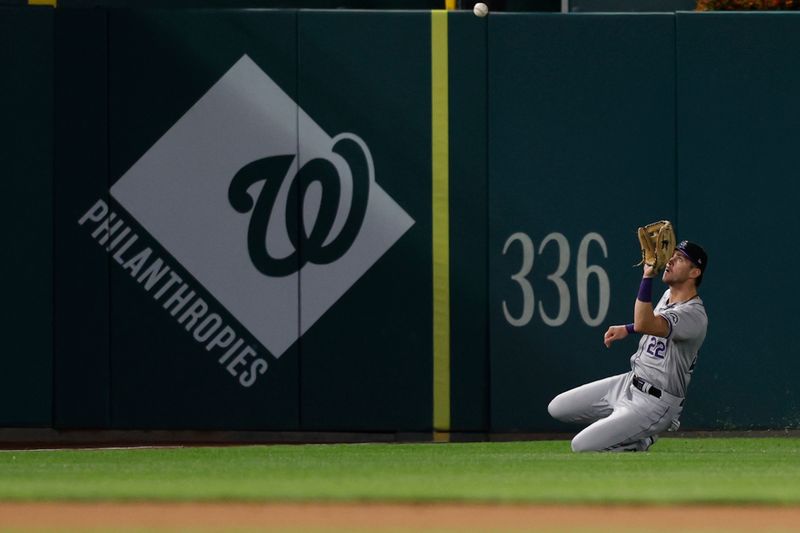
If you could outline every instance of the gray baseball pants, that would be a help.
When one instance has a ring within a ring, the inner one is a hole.
[[[657,398],[638,389],[632,385],[633,371],[583,385],[560,394],[553,399],[548,407],[549,414],[562,422],[590,424],[574,437],[571,444],[574,452],[596,451],[646,450],[653,441],[648,439],[666,430],[682,411],[682,399],[663,393],[661,398]]]

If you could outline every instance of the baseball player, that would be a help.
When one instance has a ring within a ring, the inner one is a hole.
[[[548,406],[549,415],[563,422],[590,424],[573,438],[571,445],[573,451],[646,451],[664,430],[677,428],[686,393],[707,328],[707,317],[703,302],[697,292],[707,266],[707,254],[700,245],[687,241],[681,241],[666,264],[662,279],[668,287],[654,308],[652,304],[652,287],[656,269],[645,263],[642,281],[634,308],[633,324],[610,326],[603,337],[606,348],[633,333],[642,334],[637,350],[630,359],[632,371],[574,388],[555,397]]]

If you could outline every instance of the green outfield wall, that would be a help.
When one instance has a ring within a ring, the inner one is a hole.
[[[545,430],[555,427],[545,408],[551,399],[565,388],[624,371],[635,342],[621,343],[608,352],[601,341],[608,324],[630,322],[640,271],[631,267],[636,261],[635,220],[676,219],[675,170],[675,23],[672,15],[643,15],[639,16],[503,17],[489,19],[489,234],[491,358],[491,428],[497,431],[532,429]]]
[[[335,432],[486,433],[570,431],[545,412],[550,398],[568,388],[626,370],[636,342],[624,341],[607,350],[601,340],[609,324],[630,322],[639,278],[636,226],[663,217],[675,222],[679,236],[705,244],[712,262],[701,291],[711,321],[682,420],[686,429],[784,428],[798,425],[797,359],[784,326],[796,318],[789,272],[796,251],[785,243],[797,226],[795,131],[800,120],[800,75],[795,67],[800,21],[795,13],[495,14],[480,19],[468,12],[245,9],[88,9],[66,6],[0,8],[2,131],[7,281],[0,426],[70,429],[167,429]]]
[[[726,17],[716,13],[699,18],[681,14],[677,18],[678,112],[677,119],[678,160],[678,217],[684,231],[709,244],[712,266],[703,288],[712,322],[687,413],[687,421],[696,426],[730,428],[752,425],[768,427],[797,427],[800,417],[800,391],[793,378],[800,373],[800,362],[790,339],[797,312],[794,302],[797,292],[791,279],[791,266],[798,252],[791,248],[786,259],[770,260],[773,251],[782,249],[776,236],[799,223],[796,204],[799,190],[794,141],[800,106],[796,96],[800,83],[793,52],[800,46],[800,35],[793,29],[800,21],[797,13],[785,14],[762,14],[752,17]],[[723,218],[742,219],[741,231],[730,233]]]
[[[0,116],[2,120],[0,131],[0,154],[2,213],[2,233],[5,250],[0,268],[5,284],[2,317],[4,344],[0,377],[0,426],[48,426],[52,423],[53,375],[53,162],[53,122],[54,100],[53,73],[53,14],[51,9],[0,9]]]

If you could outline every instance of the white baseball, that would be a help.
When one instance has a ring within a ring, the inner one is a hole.
[[[476,16],[480,17],[484,17],[488,14],[489,10],[488,6],[484,3],[480,2],[474,5],[473,12]]]

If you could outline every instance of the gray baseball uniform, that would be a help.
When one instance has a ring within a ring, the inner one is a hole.
[[[687,301],[668,305],[670,290],[666,289],[653,312],[664,317],[669,324],[670,330],[665,338],[643,334],[636,351],[631,358],[631,371],[587,384],[560,394],[549,404],[548,411],[554,418],[566,422],[591,424],[572,439],[572,450],[577,451],[601,451],[646,450],[682,411],[685,394],[697,359],[698,352],[706,336],[707,317],[702,300],[697,296]]]

